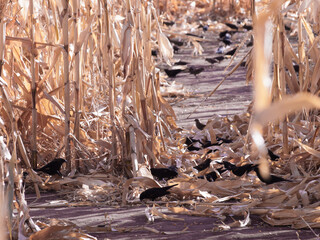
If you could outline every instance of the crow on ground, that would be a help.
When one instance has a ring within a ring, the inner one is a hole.
[[[173,187],[179,184],[175,184],[170,186],[159,188],[152,188],[148,189],[140,194],[140,201],[142,201],[144,199],[151,199],[153,201],[157,198],[164,196],[171,193],[168,190]]]
[[[274,161],[279,161],[277,160],[281,157],[275,154],[269,149],[268,150],[268,154],[271,160]]]
[[[181,69],[164,69],[164,70],[168,77],[173,78],[175,78],[177,75],[178,74],[184,70]]]
[[[203,70],[204,72],[204,68],[202,67],[196,68],[198,67],[190,67],[189,69],[189,73],[192,74],[196,76],[202,72]]]
[[[291,182],[291,180],[285,179],[279,176],[278,176],[271,174],[270,175],[268,178],[263,178],[260,173],[259,167],[257,166],[255,166],[253,170],[255,171],[257,176],[260,180],[262,182],[263,182],[267,184],[271,184],[282,181],[287,181]]]
[[[196,125],[196,126],[199,130],[203,130],[204,129],[206,125],[201,123],[199,120],[200,119],[195,119]]]
[[[171,166],[167,168],[151,168],[151,173],[152,175],[160,180],[164,179],[167,180],[174,178],[178,176],[178,174],[176,166]]]
[[[202,163],[194,167],[194,168],[200,172],[201,171],[209,167],[212,160],[208,158],[209,159],[207,159]]]
[[[62,165],[62,164],[66,162],[66,160],[61,158],[55,158],[55,159],[44,166],[38,169],[36,169],[34,170],[38,172],[40,171],[50,175],[56,175],[62,176],[61,171],[60,173],[60,169]]]

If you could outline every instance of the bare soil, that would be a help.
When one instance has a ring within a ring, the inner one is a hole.
[[[189,66],[203,67],[206,69],[196,77],[188,73],[179,74],[175,79],[169,78],[169,82],[174,81],[178,84],[182,84],[186,92],[190,93],[190,96],[185,98],[179,98],[172,102],[177,118],[177,123],[180,127],[189,128],[193,124],[195,118],[205,121],[215,114],[226,116],[231,116],[245,112],[252,99],[252,84],[246,85],[246,67],[241,66],[230,76],[226,79],[213,95],[208,98],[206,98],[216,87],[223,79],[226,75],[245,55],[249,50],[249,48],[243,47],[238,50],[237,55],[230,67],[226,71],[226,67],[230,64],[230,59],[226,59],[219,63],[211,64],[204,60],[210,58],[217,56],[216,51],[221,43],[218,39],[217,33],[207,32],[203,34],[206,40],[201,43],[204,50],[203,54],[199,56],[192,56],[192,47],[181,47],[175,58],[190,62]],[[237,46],[243,38],[246,33],[240,32],[233,35],[233,43],[226,51],[230,50]]]
[[[181,215],[174,214],[170,212],[164,207],[161,211],[167,215],[183,219],[183,221],[171,221],[156,217],[153,223],[148,222],[145,213],[145,205],[121,207],[94,207],[90,206],[80,207],[71,207],[43,208],[42,205],[51,201],[61,199],[57,193],[43,193],[41,198],[36,200],[34,195],[27,195],[27,201],[31,207],[30,214],[34,220],[40,220],[46,222],[50,219],[57,219],[72,222],[89,234],[99,239],[191,239],[282,239],[286,240],[299,239],[317,239],[311,230],[295,230],[288,227],[273,227],[264,223],[256,216],[251,216],[251,223],[248,227],[238,228],[232,228],[229,230],[219,230],[218,226],[222,225],[222,221],[216,218],[196,216]],[[233,218],[230,217],[223,221],[227,224],[234,222]]]

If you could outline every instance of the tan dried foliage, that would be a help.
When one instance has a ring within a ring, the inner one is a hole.
[[[216,227],[222,229],[248,226],[251,214],[260,215],[264,221],[272,225],[289,225],[295,228],[319,228],[320,177],[319,172],[319,124],[318,109],[320,105],[319,94],[320,61],[317,37],[314,32],[319,28],[319,3],[315,1],[259,1],[254,22],[254,32],[255,46],[247,58],[247,82],[253,80],[256,94],[253,111],[229,118],[215,116],[209,119],[205,129],[187,131],[177,128],[173,109],[163,96],[174,94],[189,96],[178,87],[167,85],[161,75],[151,54],[151,49],[159,49],[162,60],[170,66],[174,52],[167,36],[179,36],[194,44],[194,54],[202,54],[201,39],[189,37],[176,28],[185,24],[191,27],[199,14],[210,14],[210,9],[219,10],[222,15],[228,12],[241,16],[247,15],[251,1],[241,1],[233,6],[221,0],[213,7],[213,1],[174,1],[167,5],[167,1],[159,1],[157,8],[150,2],[128,1],[89,1],[85,5],[81,0],[76,21],[70,18],[67,25],[63,26],[62,16],[76,12],[74,1],[65,12],[62,1],[34,1],[33,17],[29,17],[27,1],[1,1],[0,6],[0,58],[1,62],[0,97],[0,146],[0,182],[8,185],[7,189],[0,188],[0,203],[8,205],[7,215],[11,216],[15,207],[19,213],[13,221],[0,226],[0,236],[26,237],[26,228],[36,233],[29,235],[30,239],[55,239],[69,236],[78,239],[94,239],[69,223],[60,226],[57,222],[50,225],[35,223],[29,215],[21,180],[31,184],[39,195],[39,188],[64,192],[74,192],[76,197],[49,207],[139,203],[138,196],[144,188],[163,186],[149,173],[149,167],[178,165],[180,175],[165,184],[178,184],[169,196],[168,209],[175,213],[203,216],[215,216],[222,219],[229,215],[243,216],[244,220]],[[38,163],[42,165],[55,157],[63,157],[65,146],[64,138],[70,137],[72,166],[84,175],[72,171],[68,177],[44,182],[31,168],[30,157],[33,115],[31,111],[34,98],[36,107]],[[268,185],[260,182],[254,172],[239,178],[228,171],[221,174],[215,182],[197,178],[219,167],[222,159],[240,165],[250,162],[265,164],[264,173],[272,172],[293,181]],[[210,148],[188,153],[184,144],[185,137],[191,135],[214,144],[217,137],[232,139],[231,143],[211,148],[220,150],[206,155]],[[168,20],[188,13],[188,20],[177,20],[177,25],[170,29],[162,25],[157,12],[158,8],[165,12]],[[66,100],[64,94],[70,94],[70,135],[65,137]],[[173,221],[183,220],[162,213],[154,206],[147,214],[152,219],[152,215]],[[192,167],[209,157],[214,161],[209,168],[199,173]],[[282,157],[278,162],[270,162],[265,158],[266,146]],[[71,82],[70,93],[64,93],[66,86],[64,80],[66,68]],[[63,62],[63,52],[68,49],[69,66],[65,68]],[[297,31],[284,32],[286,21],[290,21],[290,26]],[[33,70],[36,77],[36,91],[32,93],[32,82]],[[63,30],[69,32],[68,44],[64,46]],[[212,24],[210,31],[219,30],[219,24]],[[33,25],[36,30],[31,40],[29,33]],[[268,70],[273,59],[273,78]],[[6,217],[1,210],[0,222],[5,222]],[[24,180],[22,168],[30,174]],[[297,74],[294,69],[294,62],[300,66]],[[167,86],[165,92],[161,89],[161,85]],[[226,75],[232,74],[239,64]],[[36,60],[32,67],[32,56]],[[153,228],[143,228],[155,232]],[[292,5],[301,2],[300,6]]]

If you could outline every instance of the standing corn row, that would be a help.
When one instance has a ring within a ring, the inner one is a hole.
[[[29,17],[30,27],[31,53],[31,61],[30,65],[32,82],[31,90],[32,100],[32,130],[31,151],[32,155],[31,157],[32,165],[33,169],[37,167],[37,121],[36,96],[37,88],[36,84],[35,63],[36,51],[34,47],[35,46],[34,42],[34,38],[33,9],[33,0],[29,0],[29,10],[30,14]]]
[[[71,106],[70,97],[70,92],[69,69],[69,40],[68,21],[69,9],[68,0],[63,0],[62,2],[63,6],[63,10],[61,13],[62,21],[62,25],[63,47],[63,61],[64,65],[63,69],[64,89],[65,111],[65,119],[64,123],[65,125],[65,129],[64,133],[65,133],[64,139],[65,145],[65,153],[67,161],[67,165],[69,172],[71,169],[71,156],[70,135],[69,137],[70,131],[70,104]]]
[[[75,57],[74,66],[74,76],[75,92],[74,96],[75,100],[74,105],[75,103],[75,110],[74,129],[74,135],[77,140],[79,140],[80,136],[80,111],[81,107],[80,98],[80,47],[78,41],[78,10],[79,12],[78,5],[78,0],[73,0],[72,2],[73,14],[74,26],[73,24],[74,44],[74,59]],[[75,166],[79,171],[79,161],[75,161]],[[76,156],[77,160],[81,156],[78,151],[74,151],[76,152]],[[76,150],[77,148],[77,144],[75,140],[74,142]]]

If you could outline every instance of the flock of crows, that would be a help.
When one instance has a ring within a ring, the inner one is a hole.
[[[232,30],[226,30],[219,33],[219,39],[224,45],[219,47],[216,52],[219,56],[214,57],[210,58],[205,58],[205,60],[211,64],[219,63],[225,59],[225,58],[230,57],[234,55],[237,49],[237,47],[225,52],[225,50],[233,44],[232,40],[232,36],[239,31],[240,27],[234,24],[230,23],[224,23]],[[179,73],[184,72],[188,72],[196,76],[206,69],[203,67],[199,67],[191,66],[185,69],[177,67],[183,65],[187,65],[190,63],[183,61],[179,60],[181,61],[176,62],[172,68],[165,68],[164,70],[169,78],[175,78]],[[169,38],[169,41],[173,44],[174,53],[178,53],[180,49],[186,42],[177,39],[173,39]],[[244,29],[248,31],[252,30],[252,26],[246,24],[241,27],[242,31]],[[204,32],[209,29],[209,25],[202,26],[204,25],[199,25],[199,28],[202,28]],[[200,36],[190,33],[185,34],[188,36],[199,38],[203,38],[203,36]],[[171,26],[175,23],[172,21],[168,22],[164,22],[165,25]],[[250,41],[247,45],[247,47],[253,46],[253,41]],[[157,51],[153,50],[151,55],[157,56]]]
[[[214,161],[218,164],[223,165],[222,167],[218,168],[213,171],[202,176],[197,176],[200,178],[205,179],[210,182],[215,181],[224,172],[229,171],[239,177],[252,171],[254,171],[259,179],[263,182],[267,184],[283,181],[291,181],[278,176],[271,174],[269,178],[264,178],[261,176],[258,164],[249,163],[239,166],[227,161],[221,161],[223,162]],[[221,55],[211,58],[205,58],[206,61],[212,64],[219,63],[229,56],[229,57],[234,55],[237,49],[237,47],[224,53],[225,47],[232,46],[232,35],[239,31],[239,27],[237,25],[229,23],[224,23],[232,30],[226,30],[219,33],[219,39],[225,45],[218,48],[217,53]],[[196,151],[216,145],[220,145],[224,143],[231,143],[232,140],[217,137],[215,142],[199,140],[191,137],[186,137],[185,144],[187,151]],[[167,180],[175,178],[179,175],[179,169],[175,166],[170,166],[166,168],[151,168],[150,170],[152,175],[159,180]],[[179,184],[175,184],[173,185],[164,187],[148,189],[140,194],[140,200],[149,199],[153,201],[158,198],[170,194],[169,189]],[[55,158],[55,159],[39,169],[35,169],[35,171],[45,173],[49,175],[57,175],[62,176],[60,171],[62,164],[66,162],[66,160],[62,158]],[[179,69],[173,68],[164,70],[168,77],[173,78],[177,76],[181,72],[187,71],[196,76],[206,69],[202,67],[191,66],[186,69]],[[200,172],[210,167],[212,160],[209,158],[200,164],[193,168],[199,172]],[[175,39],[169,39],[173,46],[174,52],[178,53],[180,49],[185,43],[185,42]],[[272,161],[276,161],[280,158],[269,149],[268,148],[268,155]],[[197,119],[195,118],[196,126],[199,130],[203,130],[207,126],[203,124]],[[252,30],[252,26],[246,24],[240,27],[248,31]],[[188,65],[189,63],[180,60],[173,65]],[[202,28],[204,32],[209,29],[209,25],[199,25],[199,28]],[[172,21],[164,22],[165,25],[170,26],[176,23]],[[199,36],[189,33],[185,34],[197,38],[203,38],[203,36]],[[152,55],[157,56],[157,51],[152,49]],[[253,45],[252,41],[247,44],[248,48]],[[217,150],[210,149],[207,154]],[[300,69],[295,69],[296,71]]]
[[[235,176],[241,177],[245,174],[249,174],[253,170],[262,183],[271,184],[278,182],[285,181],[292,181],[272,174],[271,173],[269,178],[264,178],[261,174],[259,168],[259,164],[248,163],[240,166],[238,166],[228,161],[213,161],[216,163],[223,166],[218,168],[213,171],[202,176],[198,176],[198,178],[206,179],[208,182],[212,182],[221,176],[221,174],[228,171],[232,172]],[[223,143],[231,143],[231,140],[217,137],[216,143],[212,144],[211,141],[207,141],[203,142],[200,140],[195,139],[191,137],[186,137],[185,143],[187,150],[192,151],[196,151],[215,145],[220,145]],[[170,166],[166,168],[151,168],[151,173],[156,179],[161,180],[167,180],[172,179],[178,177],[179,173],[177,166]],[[160,188],[151,188],[141,193],[140,200],[149,199],[153,201],[157,198],[161,197],[170,193],[169,189],[179,184],[175,184],[173,185]],[[203,171],[211,166],[212,159],[209,158],[204,161],[198,165],[193,167],[193,168],[199,172]],[[271,161],[277,161],[280,157],[272,152],[269,148],[268,153]],[[203,130],[207,126],[203,124],[197,119],[195,119],[196,125],[199,130]],[[196,143],[200,143],[201,148],[193,146]],[[211,152],[210,149],[207,153]]]
[[[202,176],[198,176],[198,178],[206,179],[207,181],[212,182],[221,176],[222,173],[229,171],[236,176],[240,177],[252,171],[254,171],[262,183],[270,184],[282,181],[292,181],[275,175],[271,174],[269,178],[265,178],[261,176],[258,164],[249,163],[239,166],[236,165],[228,161],[223,161],[219,160],[214,162],[222,166],[218,168],[213,171]],[[201,140],[197,140],[192,137],[186,137],[185,146],[188,151],[195,151],[216,145],[220,145],[223,143],[230,143],[233,141],[231,140],[217,137],[216,143],[207,142],[201,142]],[[151,168],[150,171],[153,176],[160,181],[163,180],[167,181],[167,180],[176,178],[179,174],[179,169],[175,166],[170,166],[166,168]],[[140,200],[149,199],[153,201],[158,198],[166,195],[170,193],[169,189],[179,184],[175,184],[170,186],[155,188],[150,188],[146,190],[140,194]],[[36,168],[35,171],[39,172],[43,172],[49,175],[57,175],[62,176],[60,169],[62,165],[66,160],[62,158],[57,158],[37,170]],[[199,172],[209,168],[213,160],[209,158],[203,162],[193,168]],[[268,148],[268,153],[270,160],[275,161],[279,160],[279,156],[275,154]],[[195,118],[196,126],[199,130],[203,130],[207,126],[203,124],[197,119]],[[200,143],[201,148],[195,147],[191,147],[196,143]],[[208,153],[212,150],[210,150],[206,153]]]

